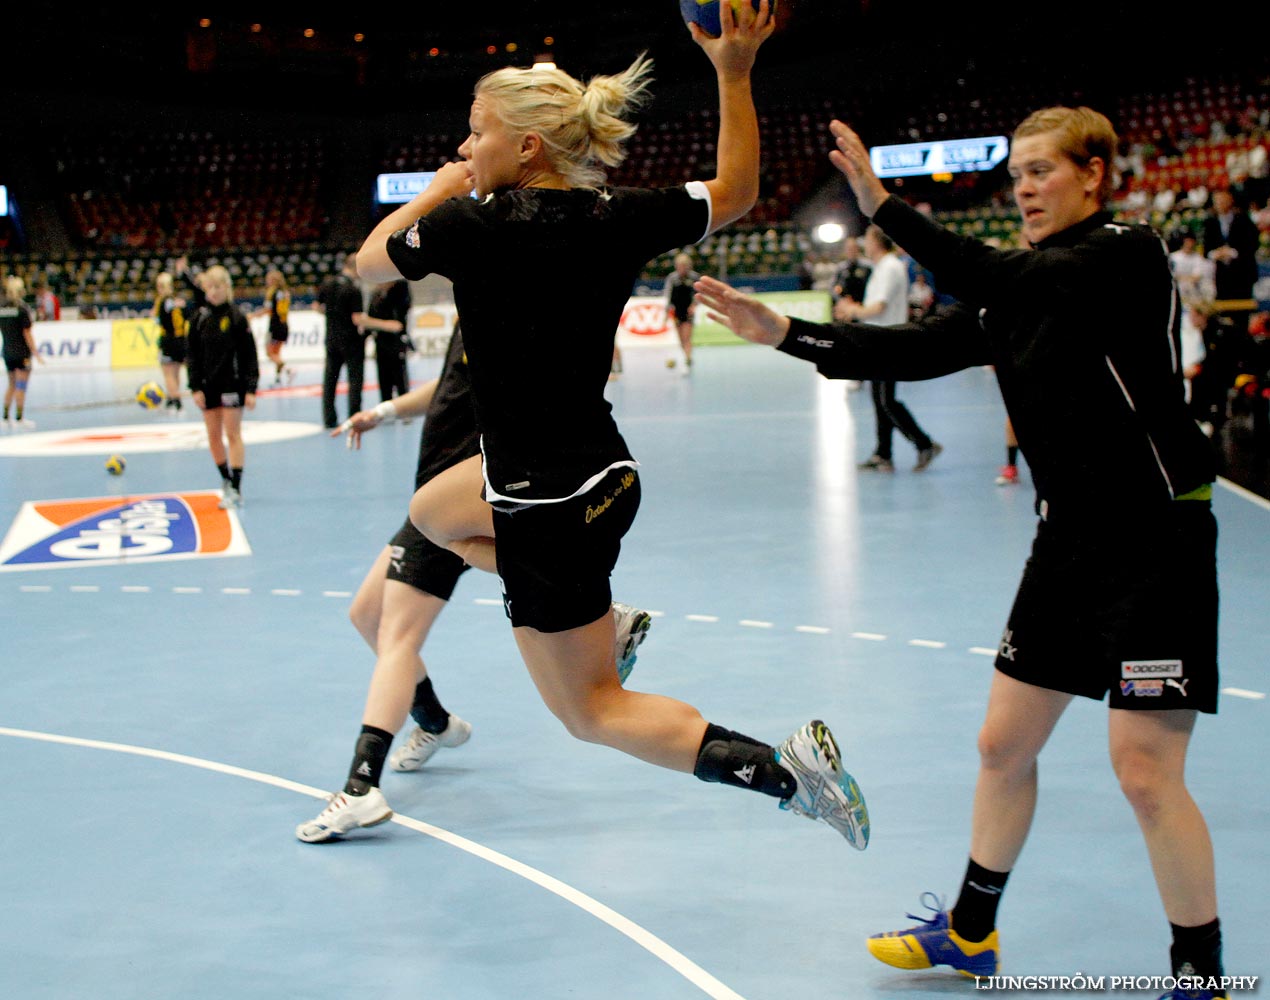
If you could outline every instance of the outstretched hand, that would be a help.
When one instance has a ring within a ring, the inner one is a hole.
[[[883,202],[889,197],[889,193],[873,170],[868,151],[858,135],[844,123],[835,119],[830,124],[830,130],[835,138],[837,149],[830,152],[829,157],[832,163],[847,179],[855,194],[863,215],[872,217]]]
[[[382,418],[373,409],[360,411],[350,417],[342,424],[331,430],[329,436],[334,439],[347,433],[346,447],[351,450],[356,450],[360,449],[362,435],[377,427],[382,422]]]
[[[758,48],[775,30],[775,18],[771,11],[769,0],[762,0],[757,11],[747,0],[734,12],[729,0],[719,0],[721,34],[717,38],[710,36],[695,23],[690,22],[688,26],[694,40],[707,54],[721,78],[730,79],[747,78],[753,66]]]
[[[744,294],[713,278],[704,276],[693,284],[699,301],[707,307],[709,318],[722,324],[738,336],[750,342],[775,346],[784,340],[790,328],[790,319],[773,311],[752,296]]]

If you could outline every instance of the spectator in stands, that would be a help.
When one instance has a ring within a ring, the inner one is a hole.
[[[1173,937],[1169,974],[1219,978],[1223,972],[1212,845],[1204,818],[1185,785],[1185,764],[1197,712],[1216,713],[1218,703],[1216,525],[1211,508],[1213,451],[1184,408],[1176,337],[1177,295],[1159,237],[1146,226],[1117,225],[1104,207],[1112,191],[1110,160],[1117,141],[1109,120],[1088,108],[1047,108],[1033,113],[1015,130],[1007,165],[1031,250],[996,250],[940,227],[889,193],[872,169],[867,149],[856,134],[840,122],[830,124],[838,146],[830,159],[848,177],[862,211],[902,243],[961,304],[905,329],[879,331],[862,323],[830,328],[780,316],[753,299],[704,277],[698,298],[739,335],[812,361],[830,376],[928,378],[990,362],[1037,488],[1037,536],[998,652],[980,746],[968,865],[958,899],[949,912],[940,904],[922,925],[869,938],[868,949],[882,962],[908,970],[946,964],[968,975],[992,975],[999,969],[997,906],[1027,838],[1037,802],[1038,756],[1074,697],[1110,698],[1109,755],[1123,792],[1134,811]],[[1225,990],[1176,988],[1170,1000],[1217,1000]]]
[[[35,290],[36,316],[37,321],[55,321],[60,320],[60,299],[51,289],[46,278],[42,276],[37,281]]]
[[[409,391],[407,368],[407,359],[411,344],[408,327],[408,319],[411,306],[411,295],[408,282],[402,280],[380,283],[372,292],[369,305],[361,322],[362,330],[373,331],[381,401],[390,400]]]
[[[1215,294],[1218,302],[1250,300],[1258,272],[1256,258],[1259,242],[1258,230],[1246,212],[1238,207],[1230,191],[1221,189],[1213,192],[1211,210],[1203,225],[1203,244],[1205,255],[1215,263]],[[1236,326],[1246,331],[1248,312],[1247,307],[1230,311]]]
[[[1170,266],[1179,289],[1183,302],[1189,304],[1212,301],[1215,296],[1214,273],[1214,263],[1199,252],[1198,241],[1193,234],[1187,232],[1182,235],[1180,246],[1169,255]]]
[[[44,363],[32,335],[32,319],[24,301],[25,284],[20,277],[10,276],[4,280],[3,300],[0,304],[0,334],[7,377],[3,406],[3,424],[5,428],[34,429],[35,425],[24,413],[27,389],[32,368],[32,358]]]
[[[721,4],[721,36],[712,39],[693,24],[691,34],[715,67],[720,107],[714,178],[659,190],[603,186],[603,166],[621,163],[634,109],[646,96],[650,62],[642,57],[622,72],[581,83],[557,69],[500,69],[479,80],[470,112],[471,132],[459,149],[464,162],[443,165],[428,189],[378,223],[359,253],[360,271],[371,280],[420,279],[433,272],[452,279],[470,367],[473,399],[482,433],[482,456],[446,469],[415,494],[410,519],[426,537],[502,578],[505,606],[520,653],[543,700],[573,735],[660,766],[778,798],[788,810],[825,821],[860,849],[867,843],[867,816],[859,789],[845,772],[830,732],[819,720],[802,727],[778,748],[708,723],[694,707],[670,698],[623,689],[615,668],[610,575],[640,502],[640,477],[604,396],[616,327],[635,280],[649,259],[726,226],[750,210],[759,192],[759,131],[749,76],[759,46],[775,29],[765,0],[758,10]],[[363,810],[368,822],[386,818],[374,799],[350,796],[342,809]],[[565,277],[577,293],[564,316],[560,311],[560,283]]]
[[[357,277],[356,254],[350,252],[346,256],[338,273],[327,278],[319,291],[316,308],[326,316],[325,361],[322,404],[324,426],[331,429],[339,425],[335,403],[336,392],[341,371],[347,367],[348,379],[348,413],[350,417],[361,411],[365,356],[365,341],[361,329],[365,316],[362,293]]]

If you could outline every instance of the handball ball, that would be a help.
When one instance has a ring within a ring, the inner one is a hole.
[[[140,386],[136,391],[135,398],[138,404],[145,409],[155,409],[165,401],[165,394],[162,388],[154,381],[149,381]]]
[[[111,475],[118,476],[123,474],[126,466],[126,461],[121,455],[111,455],[107,460],[105,464],[106,469]]]
[[[680,0],[681,13],[686,23],[695,22],[707,34],[717,38],[721,33],[721,24],[719,6],[719,0]],[[730,0],[734,13],[738,11],[743,0]],[[776,0],[769,0],[769,10],[775,12]],[[760,0],[751,0],[753,8],[757,11],[760,5]]]
[[[668,357],[665,362],[665,366],[669,369],[673,369],[676,365],[676,359],[673,357]]]

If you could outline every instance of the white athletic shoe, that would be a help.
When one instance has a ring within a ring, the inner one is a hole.
[[[15,429],[22,430],[34,430],[36,427],[36,423],[28,418],[24,417],[15,421],[14,424]]]
[[[776,760],[794,775],[798,788],[791,798],[780,801],[780,807],[811,819],[822,819],[845,837],[854,849],[863,850],[868,846],[870,825],[867,807],[856,780],[843,769],[837,744],[827,726],[819,720],[813,720],[790,736],[776,751]]]
[[[469,739],[472,729],[471,724],[455,715],[450,713],[446,729],[439,733],[430,733],[416,726],[405,743],[389,756],[389,765],[393,770],[401,772],[412,772],[421,769],[441,747],[453,748],[460,746]]]
[[[629,676],[636,662],[636,650],[646,637],[652,622],[651,616],[647,612],[619,602],[613,602],[613,610],[616,632],[615,656],[619,681],[624,684]]]
[[[222,498],[218,504],[218,508],[223,510],[236,509],[242,507],[242,501],[241,492],[231,485],[227,485],[224,490]]]
[[[372,787],[365,796],[353,796],[341,791],[330,796],[326,808],[314,819],[296,827],[296,838],[307,843],[319,843],[335,839],[356,828],[369,828],[383,823],[392,818],[393,813],[379,788]]]

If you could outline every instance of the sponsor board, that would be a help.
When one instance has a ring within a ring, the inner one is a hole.
[[[159,364],[158,338],[162,330],[157,322],[149,318],[137,318],[111,321],[111,344],[111,358],[110,363],[112,368],[156,368]]]
[[[121,425],[34,432],[0,438],[0,457],[52,457],[144,453],[170,451],[202,450],[208,447],[206,430],[202,422],[180,421],[166,423]],[[249,418],[242,423],[244,444],[253,445],[293,439],[323,433],[320,424],[295,421],[256,421]]]
[[[632,297],[623,312],[618,328],[616,340],[617,346],[622,349],[638,346],[678,347],[679,341],[674,322],[667,314],[665,297],[641,297]]]
[[[33,324],[32,334],[41,357],[49,368],[107,368],[111,367],[112,341],[112,325],[110,321],[82,320],[65,320],[61,321],[38,321]]]
[[[217,490],[143,495],[31,501],[24,503],[0,545],[0,572],[79,567],[87,565],[122,565],[183,559],[251,555],[251,549],[235,513],[219,509],[220,494]]]

